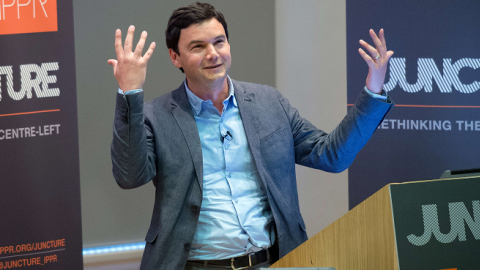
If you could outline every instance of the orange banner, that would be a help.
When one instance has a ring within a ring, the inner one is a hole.
[[[0,0],[0,35],[43,32],[52,32],[58,30],[57,15],[57,4],[56,0]]]

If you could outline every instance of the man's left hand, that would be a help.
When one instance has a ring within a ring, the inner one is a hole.
[[[388,61],[394,53],[393,51],[387,51],[387,49],[384,35],[384,31],[382,28],[379,32],[379,38],[376,34],[371,28],[369,33],[374,43],[376,48],[370,45],[366,41],[360,40],[359,42],[370,54],[369,56],[363,49],[359,48],[359,52],[369,67],[369,72],[366,81],[366,86],[372,93],[380,94],[382,90],[386,73]]]

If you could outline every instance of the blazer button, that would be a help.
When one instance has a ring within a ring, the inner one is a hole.
[[[191,208],[194,213],[197,213],[199,209],[200,208],[196,205],[192,205]]]
[[[186,243],[184,246],[185,250],[187,250],[187,252],[190,248],[190,243]]]

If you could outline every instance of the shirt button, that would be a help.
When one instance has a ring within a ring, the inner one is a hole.
[[[186,243],[184,246],[185,250],[187,250],[187,252],[190,248],[190,243]]]
[[[198,212],[199,208],[197,205],[192,205],[191,208],[194,213]]]
[[[235,204],[238,204],[238,200],[236,198],[234,201]]]

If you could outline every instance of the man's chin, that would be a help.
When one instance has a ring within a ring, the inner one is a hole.
[[[207,79],[211,81],[215,81],[220,80],[225,78],[226,76],[227,75],[225,70],[220,71],[215,73],[207,73],[205,77]]]

